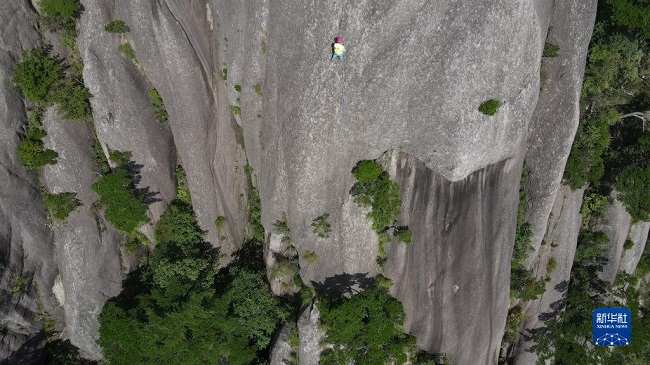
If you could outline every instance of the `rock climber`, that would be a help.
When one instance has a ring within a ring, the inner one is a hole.
[[[342,43],[343,43],[343,39],[339,36],[337,36],[335,40],[335,43],[333,43],[333,50],[332,61],[337,58],[341,60],[343,60],[346,52],[346,48],[345,47]]]

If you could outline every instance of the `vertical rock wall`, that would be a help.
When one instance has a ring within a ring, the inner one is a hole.
[[[246,157],[238,142],[243,145],[240,128],[235,122],[226,97],[223,83],[214,81],[212,58],[217,51],[218,43],[211,33],[212,24],[207,16],[208,8],[204,1],[175,2],[157,2],[116,0],[114,18],[123,19],[132,29],[126,36],[133,48],[144,73],[153,86],[160,92],[169,113],[169,123],[180,161],[185,169],[197,219],[202,228],[207,231],[207,239],[220,247],[226,257],[238,248],[243,240],[246,223],[246,198],[243,194],[246,182],[243,167],[246,163]],[[218,216],[223,216],[227,219],[220,233],[216,231],[215,221]]]
[[[52,236],[38,191],[37,179],[35,172],[26,172],[18,159],[16,152],[22,127],[26,120],[23,103],[12,83],[14,65],[20,58],[21,48],[30,49],[38,43],[38,36],[32,24],[34,15],[28,1],[4,1],[0,6],[0,88],[0,314],[0,362],[4,360],[14,363],[40,361],[39,349],[42,345],[43,337],[37,335],[42,328],[42,323],[38,318],[41,302],[47,310],[54,312],[55,305],[51,290],[55,278],[56,266],[52,259],[53,253]]]
[[[640,259],[646,244],[650,227],[650,222],[634,222],[622,203],[614,198],[616,194],[613,194],[613,202],[606,212],[602,221],[598,228],[607,234],[609,239],[608,249],[606,254],[607,260],[600,275],[601,279],[611,283],[614,282],[619,271],[624,271],[630,274],[633,273]],[[633,246],[629,249],[625,249],[624,246],[627,240],[633,241]]]
[[[402,218],[413,232],[413,243],[391,245],[385,272],[396,283],[390,292],[403,303],[407,315],[405,330],[417,336],[419,347],[431,352],[444,352],[453,364],[495,364],[497,358],[509,302],[510,262],[517,210],[517,189],[521,172],[521,161],[514,159],[498,163],[476,172],[459,182],[450,182],[430,170],[411,156],[400,154],[393,160],[392,171],[400,184],[404,203]]]
[[[101,348],[96,344],[99,329],[98,317],[105,301],[121,291],[122,274],[119,249],[123,239],[109,223],[101,218],[93,207],[98,198],[90,185],[96,181],[98,168],[93,164],[93,133],[91,124],[81,124],[68,120],[62,120],[56,113],[55,108],[50,108],[44,116],[42,125],[48,134],[44,140],[45,147],[58,151],[57,164],[42,167],[42,180],[49,193],[56,194],[70,192],[76,193],[81,205],[70,214],[65,222],[53,222],[55,254],[53,258],[58,268],[58,283],[54,290],[59,304],[63,309],[65,324],[62,333],[63,338],[68,338],[73,345],[79,347],[81,356],[97,360],[102,358]]]
[[[531,256],[530,265],[535,261],[536,253],[546,232],[550,214],[557,194],[578,125],[580,114],[580,97],[587,52],[595,18],[597,1],[593,0],[577,2],[561,0],[553,2],[552,15],[547,41],[560,47],[559,56],[554,58],[542,58],[540,77],[546,81],[542,82],[540,94],[529,128],[528,147],[525,160],[528,179],[525,185],[526,199],[526,221],[530,223],[533,231],[532,243],[535,251]]]
[[[538,356],[530,349],[535,343],[530,336],[537,329],[544,326],[543,320],[556,315],[564,310],[569,281],[577,244],[577,240],[581,225],[582,217],[580,213],[584,189],[572,190],[567,187],[563,187],[557,192],[555,203],[550,213],[546,232],[543,238],[545,244],[540,246],[538,257],[533,268],[536,277],[546,277],[550,279],[546,283],[546,291],[539,299],[521,304],[526,314],[522,326],[522,334],[508,356],[514,358],[514,364],[535,364]],[[552,272],[548,272],[548,262],[553,259],[556,263],[556,267]]]

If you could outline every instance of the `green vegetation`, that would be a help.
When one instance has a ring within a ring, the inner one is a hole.
[[[135,176],[129,171],[126,164],[118,164],[117,168],[103,174],[96,183],[92,185],[92,189],[100,196],[100,203],[106,207],[104,214],[105,218],[114,225],[116,229],[126,234],[135,234],[138,228],[150,220],[146,215],[148,207],[144,202],[144,198],[135,192],[134,180]],[[123,161],[123,155],[118,151],[111,153],[111,160]],[[117,157],[112,157],[117,152]]]
[[[45,189],[41,189],[41,197],[42,197],[46,208],[52,218],[59,221],[65,221],[70,213],[76,209],[80,204],[79,200],[76,197],[76,193],[69,193],[49,194]]]
[[[151,103],[153,109],[157,120],[162,123],[168,121],[168,113],[166,109],[162,98],[156,88],[151,88],[148,93]]]
[[[235,86],[234,84],[234,88],[237,92],[241,92],[241,85],[237,84]]]
[[[518,298],[525,301],[535,300],[545,292],[545,283],[544,279],[540,279],[536,280],[533,275],[532,270],[525,269],[525,263],[528,256],[533,250],[531,242],[532,236],[532,231],[529,223],[525,223],[517,228],[511,264],[511,297]]]
[[[31,170],[50,164],[56,164],[56,158],[58,155],[55,151],[48,149],[44,150],[44,145],[42,140],[47,134],[41,127],[41,122],[40,120],[41,114],[40,110],[36,110],[28,117],[28,122],[25,128],[25,134],[20,143],[17,149],[18,158],[27,170]]]
[[[61,32],[64,38],[64,43],[74,44],[74,39],[76,36],[76,18],[78,17],[81,7],[78,0],[41,0],[38,4],[43,14],[40,20],[40,23],[53,32]]]
[[[231,111],[234,115],[239,116],[241,113],[241,108],[239,106],[235,105],[231,105],[230,108]]]
[[[555,270],[557,266],[557,260],[553,257],[551,257],[548,262],[547,267],[547,276],[550,276]]]
[[[221,78],[224,82],[225,81],[227,80],[228,72],[227,68],[223,68],[221,71]]]
[[[253,86],[253,88],[256,94],[260,96],[262,95],[262,88],[261,84],[258,83]]]
[[[124,42],[126,43],[121,43],[118,47],[118,51],[125,57],[133,61],[136,61],[136,56],[134,51],[131,46],[128,42]]]
[[[215,221],[215,228],[220,232],[222,228],[226,221],[226,217],[222,216],[218,216]]]
[[[507,343],[512,344],[516,338],[517,333],[519,330],[519,325],[521,321],[525,318],[525,311],[521,307],[517,305],[509,310],[507,315],[506,324],[502,341]]]
[[[626,27],[632,30],[634,33],[639,32],[646,38],[650,38],[650,5],[647,0],[605,0],[606,3],[611,6],[611,13],[612,21],[620,26]]]
[[[500,101],[493,99],[491,99],[484,102],[479,106],[478,110],[482,113],[489,116],[492,116],[496,114],[501,105]]]
[[[580,125],[565,169],[564,182],[574,189],[588,185],[589,189],[607,197],[613,188],[626,190],[627,194],[622,194],[625,199],[636,193],[644,193],[638,190],[645,178],[641,171],[648,168],[650,145],[643,142],[650,137],[650,133],[642,127],[648,117],[643,114],[647,109],[650,86],[646,81],[650,68],[648,34],[642,30],[648,26],[639,22],[640,17],[650,14],[650,4],[642,5],[638,2],[625,0],[608,0],[599,2],[598,21],[595,27],[589,51],[582,91]],[[643,203],[628,200],[625,205],[637,220],[649,219],[643,213]]]
[[[380,266],[386,263],[385,244],[392,242],[391,232],[393,237],[397,236],[399,242],[411,242],[412,234],[407,226],[397,226],[397,220],[400,214],[401,202],[399,195],[399,185],[391,180],[387,172],[383,170],[382,166],[374,160],[362,160],[353,168],[352,172],[358,182],[353,185],[350,193],[354,198],[354,202],[359,206],[372,208],[367,217],[372,220],[372,228],[379,236],[379,256],[377,261]]]
[[[615,185],[616,189],[621,193],[616,197],[625,205],[626,209],[635,221],[650,221],[650,166],[644,169],[637,167],[630,167],[624,170],[619,177]]]
[[[55,16],[63,18],[73,19],[77,16],[80,9],[80,5],[78,0],[42,0],[39,2],[39,6],[44,13],[49,16]]]
[[[533,333],[533,337],[537,344],[534,349],[540,357],[540,363],[548,359],[553,359],[552,364],[603,364],[602,360],[609,350],[602,347],[584,346],[591,337],[592,327],[591,321],[592,311],[598,307],[605,306],[603,301],[607,285],[599,279],[598,274],[605,262],[603,256],[605,251],[603,247],[608,241],[607,235],[601,232],[591,232],[584,230],[579,235],[575,258],[571,273],[568,291],[566,295],[566,307],[563,313],[560,311],[551,313],[552,317],[545,321],[546,329]]]
[[[92,117],[89,99],[92,96],[83,83],[81,74],[76,75],[71,75],[65,79],[60,81],[57,88],[53,89],[50,95],[51,101],[59,104],[58,110],[60,115],[66,119],[81,121],[82,120],[88,120]]]
[[[406,362],[408,358],[425,358],[425,354],[417,349],[414,337],[403,333],[403,323],[405,316],[401,303],[390,296],[385,287],[390,285],[386,284],[382,286],[377,285],[359,294],[353,295],[349,298],[330,296],[324,296],[318,303],[321,323],[326,332],[325,341],[332,346],[321,353],[320,364],[327,365],[335,365],[353,363],[359,365],[370,365],[391,363],[402,364]]]
[[[59,113],[64,119],[79,120],[86,120],[90,118],[91,112],[89,101],[91,95],[83,84],[81,72],[82,66],[79,60],[72,63],[67,69],[67,73],[64,73],[65,67],[63,61],[49,54],[49,49],[42,47],[37,47],[29,51],[23,50],[23,60],[16,65],[13,81],[19,91],[23,93],[28,100],[40,106],[46,107],[55,103],[59,103]]]
[[[305,261],[311,264],[317,262],[318,258],[317,254],[313,251],[312,250],[308,250],[304,253],[303,257]]]
[[[623,245],[624,250],[630,250],[634,246],[634,242],[632,240],[628,239],[624,242],[624,247]]]
[[[105,25],[105,31],[109,32],[110,33],[125,33],[130,31],[128,25],[126,25],[124,21],[115,19],[111,21]]]
[[[126,365],[167,363],[231,365],[261,364],[274,332],[289,315],[287,308],[271,293],[266,283],[260,241],[246,245],[229,268],[217,271],[217,252],[205,240],[189,204],[178,199],[173,202],[155,227],[156,248],[148,266],[135,274],[126,282],[124,292],[106,304],[100,316],[100,338],[98,342],[102,346],[107,362]]]
[[[554,44],[549,42],[545,42],[545,45],[543,51],[542,57],[548,57],[552,58],[560,56],[559,55],[560,47],[556,44]]]
[[[322,238],[328,238],[331,231],[331,226],[328,221],[329,217],[329,213],[325,213],[320,216],[316,218],[312,221],[311,227],[313,227],[312,231],[317,237]]]
[[[605,212],[609,204],[609,197],[594,192],[589,194],[584,197],[581,208],[580,213],[583,218],[583,221],[589,221],[590,218],[598,218],[602,216]]]
[[[29,276],[22,275],[18,275],[15,280],[14,284],[12,287],[12,294],[16,294],[29,288],[31,281]]]
[[[282,242],[287,244],[291,244],[290,234],[290,230],[288,226],[286,215],[283,211],[283,216],[281,220],[277,220],[274,224],[275,229],[277,234],[281,235],[282,237]]]
[[[61,60],[49,54],[49,49],[42,47],[37,47],[29,51],[23,50],[22,55],[23,60],[16,64],[14,72],[13,82],[18,90],[23,93],[30,102],[37,104],[47,104],[49,100],[48,96],[51,90],[55,88],[64,71],[64,67]]]
[[[246,164],[245,170],[247,178],[249,194],[248,217],[248,221],[253,230],[253,235],[252,239],[257,242],[265,242],[265,231],[261,221],[261,203],[258,189],[253,184],[253,168]]]
[[[412,231],[409,229],[404,229],[398,228],[397,231],[397,237],[399,242],[407,243],[411,243],[412,239]]]
[[[525,221],[526,203],[526,196],[524,186],[528,178],[525,165],[522,170],[522,175],[520,183],[518,212],[517,215],[517,225],[511,263],[511,298],[517,298],[526,301],[535,300],[545,292],[545,283],[544,279],[535,279],[531,270],[526,269],[525,264],[529,255],[533,250],[531,239],[533,235],[530,224]]]
[[[177,183],[177,192],[176,199],[190,206],[192,203],[191,197],[187,183],[187,179],[186,174],[182,166],[178,165],[174,173]]]
[[[365,160],[359,162],[352,172],[357,180],[357,182],[352,188],[351,193],[354,197],[354,200],[358,205],[371,208],[371,212],[368,213],[368,217],[373,221],[372,228],[378,233],[382,233],[388,230],[389,227],[394,226],[400,212],[401,202],[399,195],[399,184],[390,180],[388,173],[383,170],[380,164],[374,161]]]

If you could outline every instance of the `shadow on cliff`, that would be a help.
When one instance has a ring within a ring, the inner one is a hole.
[[[374,278],[368,276],[368,273],[363,273],[351,274],[343,273],[325,279],[322,283],[312,282],[313,287],[315,288],[316,292],[323,294],[340,295],[351,295],[371,288],[374,282]]]
[[[19,349],[14,352],[6,359],[0,361],[0,365],[37,364],[47,364],[47,355],[45,347],[46,337],[44,331],[40,331],[25,342]],[[0,334],[3,338],[5,336],[7,331],[4,327]]]
[[[145,199],[143,201],[146,205],[150,205],[156,202],[162,201],[159,192],[152,192],[148,186],[143,188],[138,188],[139,185],[142,179],[141,173],[140,173],[144,165],[136,163],[132,161],[128,161],[124,166],[133,176],[133,185],[135,186],[134,191],[137,196],[141,196]]]

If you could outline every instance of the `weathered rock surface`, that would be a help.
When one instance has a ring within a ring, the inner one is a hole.
[[[92,104],[96,133],[105,150],[131,151],[134,164],[139,167],[139,180],[138,187],[146,193],[152,218],[156,221],[176,195],[176,189],[173,173],[176,166],[176,158],[173,140],[169,126],[156,120],[148,94],[150,86],[146,78],[133,62],[120,55],[118,49],[121,39],[119,35],[109,33],[104,30],[104,25],[113,19],[112,1],[88,0],[84,2],[85,9],[79,21],[78,47],[84,62],[84,80],[93,96],[91,100]]]
[[[324,338],[324,333],[320,328],[320,313],[315,302],[312,305],[303,310],[299,317],[297,324],[299,334],[300,346],[298,350],[298,356],[300,361],[300,365],[318,365],[320,353],[323,350],[321,344]]]
[[[98,318],[104,303],[107,299],[118,294],[121,290],[122,273],[119,250],[119,246],[123,239],[112,226],[94,212],[92,206],[98,197],[91,188],[97,177],[97,167],[94,166],[92,149],[93,137],[92,125],[82,124],[60,119],[51,107],[44,117],[43,126],[49,132],[44,140],[46,148],[54,149],[58,154],[57,165],[49,165],[43,168],[43,183],[50,193],[75,192],[82,205],[71,213],[66,222],[54,222],[53,227],[56,250],[54,259],[58,267],[61,284],[56,286],[59,292],[58,299],[64,311],[65,323],[64,336],[70,339],[71,343],[79,348],[82,356],[97,360],[102,358],[101,350],[97,344],[99,323]]]
[[[175,2],[153,2],[141,0],[134,1],[118,0],[115,4],[115,17],[123,20],[132,28],[127,36],[147,77],[160,93],[169,113],[169,120],[178,154],[188,176],[188,182],[198,222],[207,233],[206,238],[215,245],[219,245],[226,257],[238,248],[243,240],[246,221],[246,200],[244,194],[246,183],[243,167],[246,163],[245,155],[236,142],[242,142],[240,130],[230,112],[229,102],[225,98],[224,83],[213,81],[212,64],[211,59],[200,58],[217,52],[217,41],[211,34],[204,1]],[[218,216],[223,216],[227,219],[220,233],[216,231],[215,221]]]
[[[53,254],[52,235],[47,223],[43,204],[38,193],[36,175],[32,172],[26,172],[19,161],[16,152],[22,127],[26,119],[23,102],[11,82],[14,65],[20,58],[21,49],[31,49],[39,40],[30,20],[34,15],[27,1],[4,1],[0,6],[0,184],[0,271],[0,325],[3,329],[0,335],[0,362],[27,363],[40,361],[39,348],[43,346],[44,337],[37,335],[43,326],[37,315],[41,313],[39,303],[54,313],[55,301],[51,295],[51,288],[54,281],[56,268],[52,258]],[[24,279],[24,285],[17,285]]]
[[[633,220],[620,201],[614,199],[613,202],[606,211],[604,218],[598,228],[607,234],[609,238],[608,250],[606,254],[607,260],[600,275],[600,279],[613,283],[619,270],[632,274],[640,259],[646,244],[650,227],[650,222],[641,222],[633,223]],[[627,240],[631,240],[634,243],[631,249],[625,250],[624,245]]]
[[[270,361],[270,365],[286,365],[289,361],[289,357],[292,350],[290,345],[288,343],[288,339],[292,329],[285,324],[278,332],[275,336],[271,348]]]
[[[546,233],[543,239],[547,244],[541,246],[533,267],[534,275],[539,278],[547,277],[551,279],[546,283],[546,291],[539,299],[521,304],[526,313],[519,341],[510,352],[510,357],[515,359],[514,364],[535,364],[538,356],[530,349],[535,343],[531,337],[532,332],[539,328],[544,326],[542,319],[556,316],[564,310],[565,298],[567,291],[577,243],[577,239],[581,226],[582,217],[580,213],[584,189],[572,190],[568,187],[562,186],[556,195],[556,200],[550,215]],[[555,269],[551,272],[548,271],[549,263],[552,258],[556,263]]]
[[[390,244],[384,273],[396,282],[391,293],[405,305],[407,331],[417,336],[422,349],[445,352],[454,364],[495,364],[508,306],[510,263],[522,161],[527,160],[527,219],[533,225],[536,254],[530,263],[540,275],[551,256],[559,263],[548,285],[560,285],[571,269],[581,192],[557,191],[578,120],[581,77],[597,1],[582,2],[539,0],[532,2],[506,0],[495,3],[414,0],[301,2],[172,0],[84,0],[78,40],[98,134],[105,148],[133,151],[135,163],[142,165],[140,186],[155,194],[151,213],[155,220],[174,196],[172,172],[178,158],[184,166],[197,218],[209,241],[220,247],[226,259],[244,240],[246,223],[245,166],[247,158],[254,169],[253,181],[260,191],[264,225],[269,233],[285,212],[293,244],[302,256],[309,249],[319,257],[314,263],[300,258],[302,279],[322,285],[376,276],[377,239],[363,210],[355,205],[349,192],[355,181],[350,171],[359,160],[379,158],[386,151],[395,151],[386,162],[392,177],[399,182],[404,203],[400,223],[408,224],[415,234],[411,245]],[[120,269],[117,236],[109,226],[104,231],[89,209],[96,196],[89,190],[88,131],[50,125],[47,143],[63,154],[60,164],[43,172],[47,185],[53,192],[76,191],[83,203],[65,225],[54,225],[61,281],[56,290],[63,303],[69,336],[89,357],[99,358],[96,317],[104,300],[119,290]],[[0,14],[3,40],[12,46],[0,47],[1,120],[8,133],[1,133],[0,182],[13,190],[0,204],[0,226],[3,272],[0,288],[10,288],[15,273],[40,271],[41,289],[52,290],[55,266],[36,266],[29,260],[52,256],[51,240],[35,188],[36,180],[22,171],[14,155],[22,106],[9,84],[10,70],[20,45],[37,40],[13,29],[29,7],[21,1]],[[315,305],[299,317],[301,364],[317,364],[322,337]],[[549,80],[538,100],[540,59],[549,24],[553,27],[549,40],[561,46],[560,57],[543,62]],[[151,86],[159,90],[169,113],[169,126],[155,122],[146,92]],[[330,62],[330,43],[337,34],[345,38],[348,52],[345,62]],[[314,218],[329,212],[332,231],[328,238],[316,238],[310,226]],[[12,340],[2,340],[2,350],[13,351],[39,326],[25,330],[14,325]],[[124,20],[132,30],[123,36],[106,33],[103,25],[113,18]],[[125,39],[134,47],[140,67],[121,57],[115,48]],[[476,108],[491,97],[503,103],[494,117],[483,116]],[[561,291],[550,291],[535,304],[541,314],[560,298]],[[631,268],[642,244],[640,239],[618,265]],[[29,309],[12,314],[10,323],[34,323]],[[544,236],[557,241],[557,249],[538,249]],[[530,309],[525,328],[537,327],[535,309]],[[628,227],[622,230],[642,237],[647,227]],[[219,233],[214,222],[221,215],[227,219]],[[19,299],[29,307],[34,300]],[[63,180],[70,173],[76,181]]]
[[[492,364],[496,362],[506,317],[509,298],[510,261],[516,216],[517,192],[521,170],[521,161],[514,159],[498,163],[476,172],[461,181],[450,182],[428,169],[413,157],[405,154],[398,154],[392,161],[390,173],[396,175],[404,199],[401,219],[413,230],[413,243],[390,245],[388,262],[384,269],[387,276],[395,282],[390,292],[403,303],[407,316],[404,329],[417,336],[419,347],[431,352],[444,352],[453,364]]]
[[[543,57],[540,74],[547,78],[539,97],[529,128],[528,147],[525,161],[528,179],[525,185],[526,199],[526,221],[530,223],[533,234],[532,244],[535,251],[530,256],[529,265],[533,263],[549,223],[549,214],[554,204],[564,170],[577,128],[580,115],[580,108],[579,104],[587,52],[595,18],[597,0],[580,1],[556,1],[548,5],[552,15],[547,41],[560,47],[559,57],[553,58]]]

